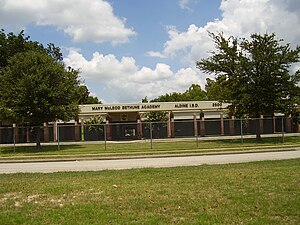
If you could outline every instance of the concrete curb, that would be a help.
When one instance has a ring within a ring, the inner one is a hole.
[[[95,157],[88,156],[74,157],[66,158],[60,157],[62,158],[54,158],[28,159],[24,159],[0,160],[0,164],[9,163],[30,163],[57,162],[77,161],[100,160],[114,160],[131,159],[154,158],[178,157],[200,156],[221,155],[247,154],[248,153],[258,153],[277,152],[300,151],[300,148],[286,148],[284,149],[260,149],[262,150],[256,149],[251,150],[235,151],[225,151],[213,152],[185,153],[163,154],[152,154],[125,156],[93,156]]]

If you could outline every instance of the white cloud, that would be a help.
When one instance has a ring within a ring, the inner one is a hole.
[[[166,56],[159,52],[155,51],[150,51],[146,53],[146,56],[155,57],[162,58],[166,58]]]
[[[135,35],[134,29],[125,27],[126,20],[118,18],[114,15],[112,6],[107,2],[103,0],[71,0],[67,1],[57,0],[2,0],[0,4],[0,23],[3,28],[6,24],[10,24],[18,28],[22,28],[33,23],[42,26],[53,26],[69,35],[75,42],[91,41],[100,43],[103,42],[110,42],[114,45],[129,42],[129,37]]]
[[[182,69],[174,73],[167,64],[158,63],[154,69],[146,67],[141,67],[137,66],[135,60],[131,57],[123,57],[119,60],[113,55],[104,55],[97,52],[94,53],[92,59],[88,60],[76,49],[70,49],[68,54],[64,60],[65,64],[73,67],[74,68],[81,68],[81,77],[94,86],[101,87],[101,89],[95,90],[90,86],[92,92],[97,92],[98,98],[103,98],[104,92],[109,90],[109,96],[103,100],[106,102],[137,102],[147,95],[149,99],[151,99],[163,94],[172,92],[185,91],[193,82],[202,85],[198,70],[190,68]]]
[[[222,18],[208,23],[202,27],[197,27],[197,25],[193,24],[188,27],[187,31],[181,32],[177,31],[174,27],[168,27],[169,40],[165,43],[164,48],[161,54],[167,56],[181,58],[186,65],[194,65],[197,60],[207,57],[209,51],[213,50],[214,47],[212,42],[208,35],[207,31],[214,32],[222,32],[227,36],[248,37],[253,33],[270,33],[275,32],[278,38],[282,38],[294,46],[299,43],[300,35],[300,1],[286,0],[222,0],[220,7],[222,14]],[[186,0],[181,2],[185,4]]]
[[[188,5],[190,2],[190,0],[179,0],[179,2],[178,3],[181,9],[186,9],[190,10],[190,7],[189,9]]]
[[[82,71],[82,75],[84,79],[94,80],[97,79],[101,79],[101,82],[111,81],[113,79],[131,74],[136,72],[138,68],[135,64],[135,60],[130,57],[124,57],[119,61],[113,54],[105,55],[101,54],[97,52],[94,53],[92,58],[89,62],[77,49],[69,49],[68,55],[64,58],[64,62],[69,66],[73,68],[78,68]]]
[[[170,57],[176,60],[181,60],[182,63],[190,68],[177,71],[175,75],[174,84],[171,79],[167,82],[174,87],[178,84],[189,86],[192,82],[197,83],[204,87],[206,75],[195,69],[195,62],[200,59],[208,56],[209,52],[214,49],[214,44],[208,35],[208,31],[216,33],[223,32],[225,36],[249,37],[253,33],[270,33],[275,32],[278,38],[283,38],[286,42],[290,42],[294,46],[299,43],[300,35],[300,2],[296,2],[292,0],[229,0],[222,0],[220,7],[222,14],[222,18],[209,22],[204,27],[199,27],[195,24],[191,24],[186,31],[182,32],[178,31],[175,26],[168,26],[167,31],[170,39],[164,44],[164,48],[162,52],[147,52],[148,55],[159,57],[159,56]],[[185,8],[191,1],[179,1],[181,8]],[[181,89],[178,87],[177,91]]]

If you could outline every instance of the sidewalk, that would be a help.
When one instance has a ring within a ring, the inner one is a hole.
[[[0,163],[0,174],[19,173],[46,173],[59,172],[82,171],[120,170],[123,169],[150,168],[154,168],[190,166],[221,164],[242,163],[258,161],[262,161],[292,159],[300,158],[300,150],[296,151],[283,151],[254,153],[236,154],[205,155],[197,156],[162,157],[158,158],[147,158],[125,159],[99,160],[64,161],[52,162],[9,163]]]
[[[188,150],[166,151],[144,152],[136,152],[114,153],[91,154],[69,155],[49,155],[27,156],[22,156],[2,157],[0,160],[0,164],[5,163],[21,163],[44,162],[59,162],[76,161],[99,160],[112,160],[131,159],[154,158],[184,157],[195,156],[232,155],[239,154],[260,153],[277,152],[281,152],[300,151],[300,147],[296,147],[278,148],[274,148],[274,146],[263,146],[265,147],[249,148],[246,150],[237,150],[237,148],[225,149],[217,149],[213,151],[198,150]]]

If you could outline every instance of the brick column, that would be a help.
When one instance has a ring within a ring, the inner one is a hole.
[[[197,115],[195,112],[193,116],[194,128],[194,136],[196,136],[197,138],[198,134],[198,126],[197,119]]]
[[[264,124],[263,126],[264,122],[264,117],[265,116],[261,115],[259,120],[260,132],[262,134],[264,130]]]
[[[137,115],[137,139],[142,139],[143,135],[142,124],[141,120],[141,116],[139,112]]]
[[[44,135],[44,142],[49,142],[49,131],[48,122],[47,122],[43,124],[44,126],[43,125]]]
[[[175,133],[174,122],[174,115],[172,111],[170,111],[169,114],[167,124],[167,134],[169,138],[171,138],[175,137]]]
[[[235,130],[234,127],[235,129],[234,125],[235,119],[233,115],[230,116],[229,125],[230,135],[234,135],[235,134]]]
[[[203,137],[205,136],[205,123],[204,112],[201,111],[200,114],[200,136]]]
[[[286,117],[286,131],[287,133],[291,133],[292,131],[292,126],[291,125],[292,119],[291,115],[290,115]]]
[[[220,115],[220,134],[223,135],[224,135],[224,115],[222,112]]]
[[[167,137],[170,138],[171,136],[171,124],[170,111],[168,114],[167,129]]]
[[[15,141],[15,143],[19,143],[19,131],[18,127],[14,122],[13,127],[13,133]]]
[[[110,124],[112,119],[110,115],[108,114],[107,113],[106,120],[106,139],[108,140],[112,140],[112,129]]]
[[[3,142],[2,132],[4,128],[2,128],[2,124],[0,124],[0,144],[4,143]]]
[[[276,133],[276,118],[274,115],[272,118],[272,132],[275,133]]]
[[[80,128],[82,127],[78,126],[78,122],[76,121],[75,121],[74,128],[74,137],[75,141],[80,141]]]
[[[54,122],[53,127],[53,141],[56,142],[57,142],[57,122]]]
[[[23,128],[27,130],[25,130],[26,134],[26,143],[29,143],[30,141],[30,133],[29,128]]]

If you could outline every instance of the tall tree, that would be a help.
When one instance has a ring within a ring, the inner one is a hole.
[[[208,78],[207,77],[206,82],[205,89],[207,97],[207,100],[213,100],[217,101],[223,98],[221,97],[225,95],[222,93],[224,89],[222,89],[218,83],[215,80]]]
[[[196,84],[192,84],[183,94],[185,100],[183,101],[200,101],[207,100],[207,96],[205,91],[201,89],[200,85]]]
[[[47,54],[34,51],[27,51],[29,52],[18,53],[10,58],[6,67],[2,69],[2,73],[0,77],[0,100],[3,111],[9,113],[5,115],[15,122],[22,124],[35,125],[39,126],[46,122],[61,120],[67,121],[75,117],[78,113],[78,103],[81,97],[79,88],[78,71],[73,70],[69,71],[64,68],[64,66]],[[39,135],[37,137],[37,144],[40,144]]]
[[[8,62],[9,59],[17,53],[25,52],[30,51],[36,51],[42,53],[46,53],[49,55],[58,62],[62,63],[63,57],[62,59],[62,54],[59,47],[58,47],[51,43],[46,46],[48,47],[45,47],[40,43],[36,41],[31,41],[29,36],[25,36],[24,31],[22,31],[18,34],[16,36],[13,32],[6,34],[5,32],[2,28],[0,31],[0,70],[6,66],[7,66]]]
[[[204,72],[211,73],[216,75],[216,81],[210,83],[210,87],[214,86],[215,89],[219,88],[223,90],[217,96],[218,100],[230,103],[232,104],[232,109],[237,116],[243,116],[258,117],[261,115],[272,115],[276,112],[282,112],[289,113],[295,110],[295,102],[299,95],[299,86],[297,85],[300,80],[299,72],[292,74],[290,72],[290,66],[294,63],[299,62],[300,56],[300,48],[299,46],[293,51],[289,44],[281,45],[281,40],[276,40],[275,34],[267,35],[252,34],[250,40],[242,39],[231,37],[227,39],[221,34],[217,35],[210,33],[216,47],[217,51],[212,53],[212,56],[206,59],[202,59],[197,62],[197,67]]]
[[[241,117],[246,116],[258,118],[261,115],[272,115],[277,112],[291,113],[295,111],[296,102],[299,98],[300,90],[297,84],[300,80],[299,71],[294,74],[291,73],[290,68],[293,63],[299,62],[300,56],[300,47],[298,46],[293,51],[289,44],[282,45],[282,40],[277,40],[275,34],[263,34],[265,35],[255,34],[251,35],[250,40],[244,39],[239,39],[234,37],[226,38],[221,34],[217,34],[209,33],[215,44],[216,50],[209,58],[201,60],[197,62],[197,67],[201,70],[208,73],[215,74],[217,80],[209,85],[212,91],[218,89],[223,91],[216,95],[219,101],[231,103],[231,110],[235,115]]]

